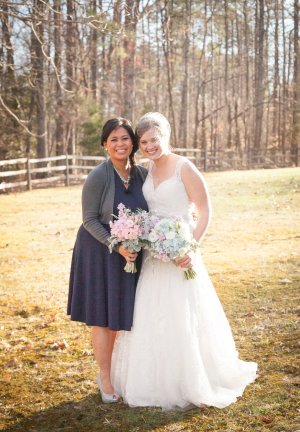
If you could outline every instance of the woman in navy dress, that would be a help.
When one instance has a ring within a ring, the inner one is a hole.
[[[122,118],[114,118],[106,122],[102,131],[101,142],[110,158],[92,170],[85,182],[82,194],[82,203],[83,223],[79,229],[73,253],[70,278],[68,305],[67,311],[73,321],[84,322],[91,327],[91,335],[94,354],[100,370],[97,376],[97,381],[102,397],[103,402],[110,403],[118,401],[119,397],[114,391],[111,382],[111,358],[117,331],[122,330],[130,331],[132,324],[135,292],[141,265],[141,254],[132,253],[127,249],[120,246],[110,254],[108,247],[109,229],[109,222],[118,212],[117,207],[121,202],[128,208],[135,210],[139,208],[147,210],[147,204],[142,193],[142,186],[147,174],[147,169],[134,164],[134,155],[138,148],[135,136],[129,121]],[[138,272],[133,274],[124,272],[125,263],[135,261]]]

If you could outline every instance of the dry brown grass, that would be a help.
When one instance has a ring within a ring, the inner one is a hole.
[[[300,283],[299,252],[300,201],[299,197],[300,173],[296,168],[279,170],[214,173],[206,175],[213,202],[214,218],[203,245],[204,258],[233,329],[241,358],[258,361],[260,375],[257,381],[246,389],[244,396],[235,404],[223,410],[209,408],[186,411],[162,412],[158,409],[130,409],[126,405],[110,406],[102,404],[94,381],[96,368],[91,351],[89,332],[84,325],[70,322],[65,313],[70,257],[77,229],[80,223],[80,187],[49,189],[0,196],[1,218],[0,224],[1,292],[0,298],[1,318],[0,330],[1,404],[0,428],[4,431],[81,431],[85,432],[112,431],[160,431],[267,432],[296,432],[300,427],[297,421],[299,389],[297,370],[297,298]]]

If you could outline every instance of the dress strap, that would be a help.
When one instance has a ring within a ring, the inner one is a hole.
[[[175,174],[177,178],[181,180],[181,169],[183,165],[189,162],[188,159],[184,158],[181,158],[177,161],[175,169]]]
[[[152,176],[153,165],[154,167],[154,162],[151,160],[149,160],[148,167],[148,174],[151,174]]]

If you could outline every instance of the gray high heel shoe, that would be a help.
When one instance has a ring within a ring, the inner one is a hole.
[[[98,372],[96,379],[97,384],[100,391],[103,403],[116,403],[120,400],[120,396],[119,395],[115,393],[111,394],[103,392],[101,385],[101,382],[100,375]]]

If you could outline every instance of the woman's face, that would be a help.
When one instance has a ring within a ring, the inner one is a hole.
[[[151,128],[143,134],[140,138],[139,143],[139,147],[144,156],[152,160],[155,160],[159,158],[163,155],[168,153],[168,142],[162,138],[155,128]]]
[[[105,148],[112,161],[119,161],[128,160],[129,156],[131,153],[133,148],[133,144],[129,134],[126,129],[122,127],[119,127],[112,131],[104,145]]]

